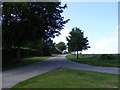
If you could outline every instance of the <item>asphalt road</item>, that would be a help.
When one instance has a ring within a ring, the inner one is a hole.
[[[28,65],[21,67],[9,70],[3,71],[2,74],[2,88],[11,88],[11,87],[19,82],[23,81],[30,78],[41,74],[49,71],[54,70],[58,68],[76,69],[83,70],[94,71],[98,72],[111,73],[118,74],[118,68],[104,67],[100,67],[92,66],[84,64],[82,64],[72,61],[66,59],[65,55],[58,55],[60,56],[52,57],[51,57],[42,61],[29,65]]]

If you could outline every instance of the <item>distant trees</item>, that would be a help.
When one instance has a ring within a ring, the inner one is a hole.
[[[89,45],[87,38],[86,36],[84,39],[84,31],[83,33],[81,29],[80,31],[80,29],[76,27],[77,28],[73,28],[71,32],[69,33],[70,35],[71,36],[67,37],[66,38],[68,42],[67,44],[68,46],[68,50],[71,51],[77,51],[77,58],[79,58],[78,55],[78,51],[86,50],[87,49],[91,47],[87,45]]]
[[[60,43],[56,44],[56,48],[59,49],[60,53],[61,52],[66,49],[66,46],[64,42],[58,42]]]
[[[52,47],[47,44],[51,44],[46,42],[48,42],[52,39],[50,38],[54,38],[54,37],[59,35],[61,30],[63,29],[65,23],[66,24],[69,20],[70,19],[63,21],[64,17],[61,16],[61,14],[66,7],[67,7],[66,4],[63,6],[61,6],[61,2],[3,2],[2,17],[2,46],[3,48],[7,48],[11,49],[13,48],[17,48],[17,57],[19,60],[20,56],[20,48],[25,46],[28,43],[35,41],[43,41],[44,45],[46,45],[50,48]],[[38,44],[40,45],[42,44]],[[39,46],[41,47],[43,46]]]

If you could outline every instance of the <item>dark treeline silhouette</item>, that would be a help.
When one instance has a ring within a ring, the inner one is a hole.
[[[61,6],[61,2],[3,2],[2,5],[2,51],[3,63],[5,63],[9,62],[13,60],[19,61],[21,57],[34,56],[47,56],[52,54],[55,49],[55,43],[50,39],[53,38],[59,35],[64,26],[69,20],[64,20],[64,17],[60,16],[63,11],[67,6],[66,4],[63,6]]]

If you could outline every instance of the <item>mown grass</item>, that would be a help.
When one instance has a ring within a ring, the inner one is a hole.
[[[117,88],[118,86],[118,75],[116,74],[110,74],[97,72],[91,71],[78,70],[64,69],[61,69],[57,70],[45,73],[41,75],[36,76],[27,80],[21,82],[12,87],[13,88]]]
[[[32,57],[20,58],[22,59],[18,61],[20,62],[13,62],[15,63],[12,62],[8,64],[4,67],[2,68],[3,72],[5,70],[7,70],[19,67],[23,66],[34,63],[38,62],[45,59],[49,58],[51,56],[43,56],[39,57]]]
[[[118,64],[118,58],[117,58],[110,60],[106,59],[102,59],[101,60],[100,55],[92,56],[85,56],[87,55],[83,56],[79,56],[79,59],[76,58],[76,56],[70,54],[66,56],[68,60],[70,60],[75,61],[80,63],[87,64],[95,66],[109,67],[119,67]],[[117,56],[117,55],[116,54],[116,56]]]

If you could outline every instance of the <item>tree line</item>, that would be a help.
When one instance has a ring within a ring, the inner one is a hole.
[[[20,52],[22,48],[27,48],[38,51],[39,53],[43,53],[40,55],[51,54],[53,49],[54,49],[55,45],[52,40],[51,38],[54,38],[55,36],[59,36],[60,32],[63,28],[65,24],[69,21],[69,19],[65,20],[63,19],[65,18],[60,15],[65,11],[63,10],[67,7],[66,3],[63,7],[61,4],[61,2],[3,2],[2,5],[2,49],[4,53],[4,49],[5,50],[11,50],[16,49],[16,59],[19,60],[21,56],[21,52]],[[6,54],[2,54],[4,55]]]

